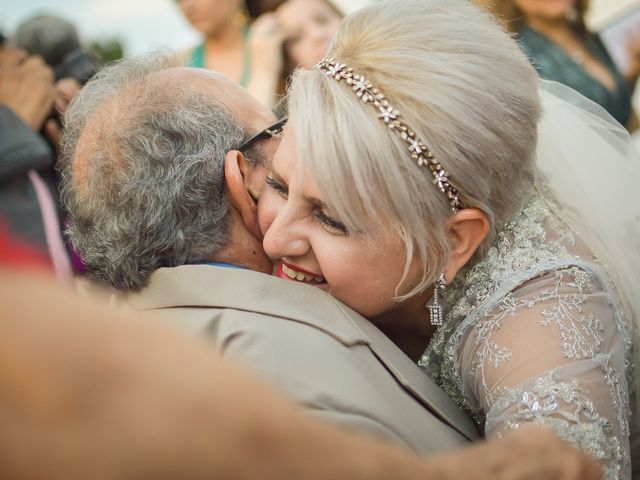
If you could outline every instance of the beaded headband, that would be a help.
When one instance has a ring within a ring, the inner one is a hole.
[[[322,70],[328,76],[338,81],[344,80],[364,103],[371,103],[378,111],[378,117],[407,144],[407,148],[413,160],[421,167],[428,167],[433,175],[433,183],[446,195],[451,209],[454,213],[462,208],[457,189],[450,183],[449,176],[442,165],[435,160],[433,155],[425,143],[418,138],[414,130],[409,127],[400,117],[400,113],[397,109],[390,105],[386,97],[363,76],[354,73],[352,68],[332,58],[325,58],[315,66],[315,69]]]

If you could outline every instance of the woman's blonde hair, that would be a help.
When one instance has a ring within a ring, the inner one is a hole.
[[[365,8],[345,18],[329,55],[363,75],[385,95],[448,171],[466,207],[480,208],[490,219],[490,233],[476,255],[483,256],[500,228],[523,204],[531,194],[535,177],[534,160],[540,111],[537,75],[515,43],[497,24],[490,14],[464,0],[387,0]],[[414,294],[429,286],[446,265],[449,249],[443,225],[451,213],[446,197],[434,184],[430,170],[416,165],[407,150],[406,144],[381,121],[375,108],[362,102],[349,85],[329,77],[324,72],[313,70],[296,72],[290,91],[291,120],[296,132],[298,163],[313,175],[329,209],[353,232],[365,231],[373,219],[397,229],[405,241],[407,257],[405,275],[412,259],[418,254],[423,266],[422,281],[403,296]]]
[[[517,33],[521,27],[524,21],[523,15],[516,5],[515,0],[473,0],[478,4],[489,9],[504,25],[508,32]],[[575,18],[572,20],[581,32],[586,32],[585,16],[589,7],[589,0],[576,0],[575,5]]]

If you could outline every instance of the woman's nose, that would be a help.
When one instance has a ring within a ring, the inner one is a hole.
[[[285,206],[278,212],[273,221],[264,235],[263,242],[263,246],[268,256],[273,259],[285,257],[292,258],[304,256],[309,250],[309,243],[304,233],[304,229],[299,219],[297,219],[293,211]]]

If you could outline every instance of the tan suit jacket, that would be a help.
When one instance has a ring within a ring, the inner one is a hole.
[[[224,355],[232,357],[270,382],[305,408],[311,415],[403,445],[420,454],[433,454],[459,447],[478,437],[474,424],[424,373],[372,324],[321,290],[252,271],[204,265],[188,265],[174,268],[162,268],[153,273],[149,286],[141,292],[128,296],[127,301],[135,310],[152,310],[181,327],[209,336]]]

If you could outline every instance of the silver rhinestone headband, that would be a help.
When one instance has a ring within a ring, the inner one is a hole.
[[[462,208],[457,189],[450,183],[449,176],[441,164],[437,162],[426,144],[419,139],[416,134],[400,117],[400,113],[397,109],[390,105],[386,97],[363,76],[354,73],[352,68],[332,58],[325,58],[315,66],[315,69],[322,70],[328,76],[338,81],[345,81],[363,102],[372,104],[378,111],[378,116],[390,129],[398,134],[407,145],[408,150],[413,160],[421,167],[428,167],[433,175],[433,182],[447,197],[451,209],[454,213]]]

